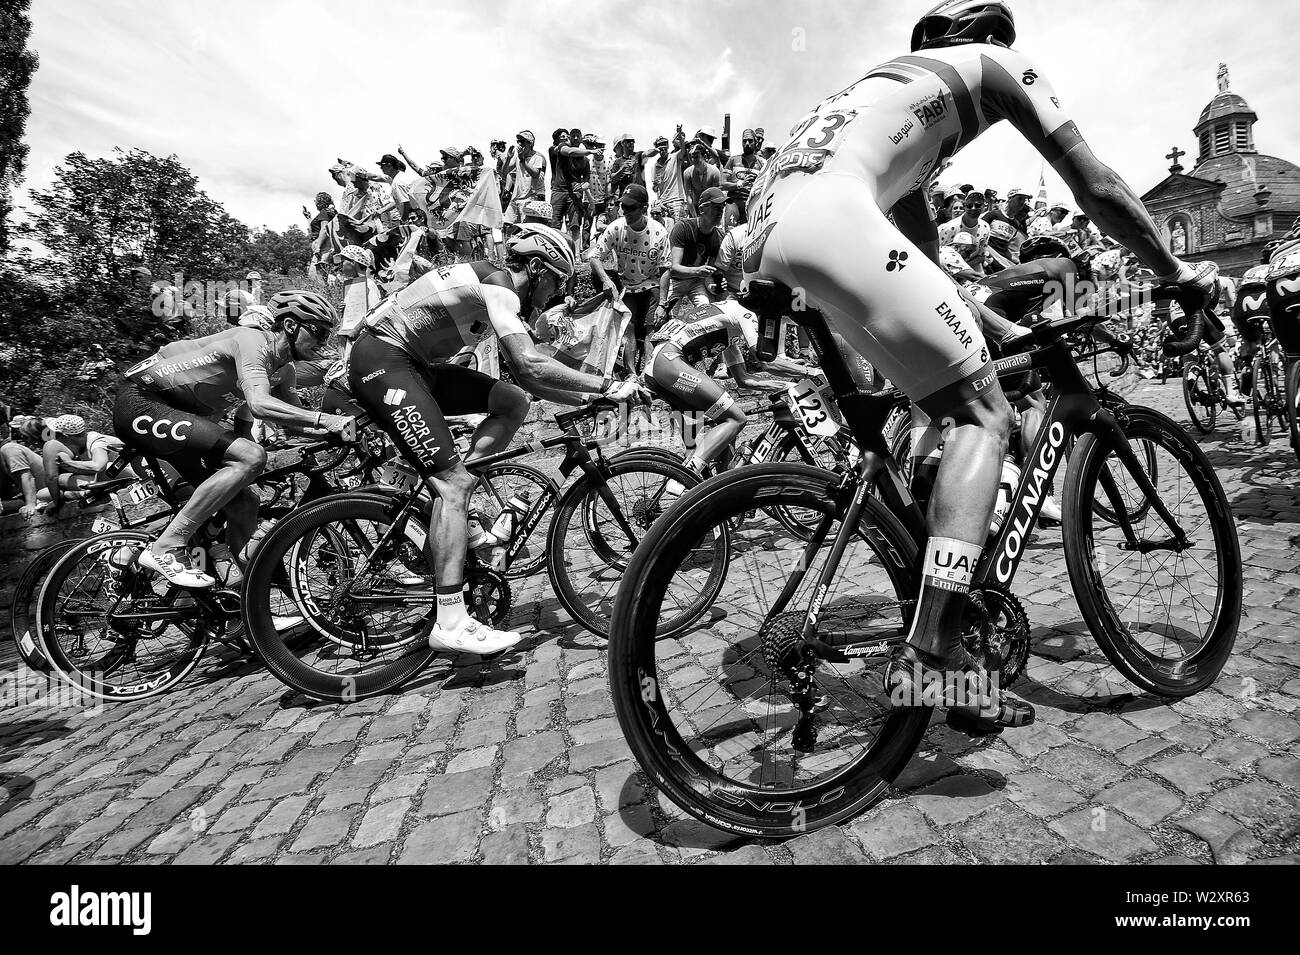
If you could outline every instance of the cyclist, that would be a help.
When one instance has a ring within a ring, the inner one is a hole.
[[[1267,339],[1270,320],[1270,312],[1267,294],[1268,265],[1257,265],[1245,272],[1233,306],[1232,320],[1241,341],[1240,358],[1243,364],[1242,389],[1248,393],[1253,389],[1251,362],[1258,349]]]
[[[754,356],[758,341],[758,319],[734,299],[695,308],[690,321],[670,320],[650,336],[651,354],[646,366],[645,378],[677,410],[702,411],[707,422],[714,425],[696,446],[685,465],[698,473],[729,451],[748,421],[747,416],[725,389],[698,367],[708,351],[717,346],[725,346],[724,357],[728,373],[740,386],[766,392],[782,391],[785,386],[775,381],[753,377],[752,371],[768,368]]]
[[[214,420],[242,401],[256,417],[318,435],[343,432],[352,419],[308,410],[297,403],[292,362],[318,359],[338,318],[335,308],[317,292],[287,289],[269,299],[273,330],[236,326],[199,339],[171,343],[126,371],[112,415],[116,434],[131,445],[171,464],[196,490],[160,535],[137,557],[140,565],[158,572],[175,585],[195,588],[213,586],[215,578],[190,564],[185,545],[199,528],[221,511],[227,516],[226,545],[237,556],[255,531],[258,497],[249,487],[265,467],[266,454],[262,447]],[[282,368],[280,383],[272,390],[271,378]]]
[[[1222,321],[1213,311],[1206,313],[1202,342],[1214,353],[1223,383],[1226,404],[1237,409],[1244,408],[1245,400],[1238,391],[1234,359],[1230,349],[1232,342]],[[1170,302],[1162,302],[1157,305],[1152,314],[1154,321],[1168,324],[1176,335],[1186,325],[1184,316],[1175,316]],[[1231,290],[1217,284],[1214,291],[1218,297],[1228,293],[1231,298]],[[1190,368],[1195,356],[1184,359],[1184,368]],[[1229,302],[1230,310],[1233,303]]]
[[[440,501],[429,540],[439,542],[433,555],[438,611],[428,642],[432,648],[492,655],[513,646],[522,636],[488,627],[467,615],[463,596],[469,498],[477,480],[462,463],[443,415],[487,414],[472,436],[470,459],[504,449],[525,418],[531,400],[522,388],[447,362],[465,346],[474,345],[485,335],[494,333],[518,380],[533,394],[571,403],[581,400],[576,393],[599,394],[620,401],[636,392],[636,382],[614,382],[574,370],[536,350],[524,319],[558,297],[575,274],[577,260],[568,238],[550,226],[525,224],[509,237],[504,268],[484,261],[434,269],[383,302],[370,315],[348,358],[348,381],[353,399],[370,413]]]
[[[1216,281],[1213,263],[1190,266],[1172,256],[1135,193],[1093,155],[1036,63],[1009,48],[1015,39],[1014,17],[1005,2],[946,0],[923,16],[912,33],[912,53],[880,65],[806,115],[765,169],[749,203],[751,237],[746,250],[746,276],[775,279],[820,308],[845,338],[937,422],[948,417],[945,448],[928,512],[930,537],[922,563],[922,585],[907,642],[885,668],[886,689],[892,700],[914,706],[925,685],[944,685],[955,670],[973,676],[985,691],[978,703],[944,698],[961,728],[977,733],[1032,722],[1033,708],[988,685],[961,642],[968,587],[988,533],[1012,413],[1000,388],[972,306],[937,264],[936,228],[923,191],[932,172],[991,125],[1006,118],[1060,174],[1085,212],[1137,254],[1162,279],[1192,288],[1207,299]],[[1010,338],[1023,333],[994,315],[989,321]]]

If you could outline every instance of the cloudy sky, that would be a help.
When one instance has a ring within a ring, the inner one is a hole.
[[[332,188],[324,169],[338,156],[369,165],[400,143],[420,161],[430,161],[441,145],[479,145],[529,127],[542,143],[556,126],[633,133],[643,144],[683,123],[688,133],[731,112],[735,137],[744,126],[763,126],[777,142],[805,109],[905,49],[913,22],[932,0],[533,0],[390,0],[386,3],[330,0],[34,0],[31,46],[42,60],[31,89],[29,186],[45,186],[62,157],[75,150],[102,156],[118,145],[176,155],[197,174],[206,191],[242,221],[279,229],[300,221],[299,207],[319,190]],[[1018,48],[1036,59],[1096,152],[1142,193],[1164,177],[1172,145],[1195,153],[1191,126],[1214,92],[1217,63],[1229,63],[1232,85],[1260,115],[1255,142],[1262,151],[1300,162],[1300,113],[1294,107],[1294,42],[1288,28],[1267,29],[1279,7],[1268,0],[1185,0],[1181,2],[1017,0]],[[1042,161],[1005,123],[964,151],[945,181],[970,181],[1003,191],[1015,183],[1037,184]],[[1052,198],[1067,196],[1048,170]]]

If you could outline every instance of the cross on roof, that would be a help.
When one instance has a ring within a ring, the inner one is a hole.
[[[1183,168],[1179,162],[1180,157],[1187,153],[1175,146],[1170,153],[1164,157],[1171,160],[1170,173],[1180,172]]]

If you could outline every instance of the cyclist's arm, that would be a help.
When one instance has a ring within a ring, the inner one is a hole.
[[[929,203],[921,190],[917,189],[906,195],[895,204],[891,211],[895,225],[901,234],[914,244],[933,262],[939,263],[938,229],[931,214]]]
[[[501,347],[526,390],[533,391],[534,386],[560,391],[592,393],[601,393],[605,384],[603,379],[577,371],[538,351],[519,314],[521,309],[520,300],[514,291],[494,284],[483,284],[480,288],[489,319]]]
[[[685,247],[674,245],[671,250],[671,264],[669,270],[671,277],[681,280],[710,274],[714,271],[713,267],[706,264],[698,266],[686,266],[682,264],[685,253]]]
[[[1008,119],[1053,167],[1067,185],[1081,208],[1105,233],[1115,237],[1160,277],[1176,272],[1181,264],[1164,245],[1150,216],[1133,190],[1112,170],[1095,156],[1075,124],[1061,107],[1052,85],[1026,56],[1008,51],[985,69],[984,103],[1002,117]]]
[[[249,328],[247,334],[234,338],[235,357],[238,380],[249,410],[257,418],[303,430],[317,428],[322,415],[274,396],[269,368],[272,359],[270,342],[261,334]],[[284,377],[290,381],[295,380],[290,374]]]

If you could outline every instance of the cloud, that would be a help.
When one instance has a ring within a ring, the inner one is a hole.
[[[814,0],[610,0],[597,4],[575,0],[480,0],[473,4],[404,0],[362,5],[342,0],[226,0],[219,4],[133,0],[60,0],[34,6],[32,46],[42,57],[31,91],[29,185],[44,187],[61,158],[74,149],[101,156],[117,145],[176,155],[197,174],[207,192],[246,222],[285,228],[318,190],[331,188],[324,168],[339,155],[368,165],[400,143],[426,162],[444,145],[485,144],[529,127],[543,146],[557,126],[597,129],[609,137],[628,130],[644,143],[682,123],[688,132],[732,113],[734,131],[760,125],[776,141],[810,106],[906,48],[912,24],[931,1],[843,3]],[[1153,16],[1151,6],[1111,0],[1071,6],[1045,0],[1014,2],[1022,49],[1039,62],[1095,150],[1141,193],[1164,177],[1171,145],[1195,153],[1191,126],[1214,91],[1217,62],[1228,61],[1234,84],[1260,115],[1256,141],[1262,151],[1300,161],[1300,114],[1290,108],[1292,54],[1287,30],[1243,29],[1243,25],[1275,22],[1278,8],[1262,0],[1186,0],[1177,16]],[[950,176],[1003,189],[1019,179],[1036,184],[1043,161],[1009,128],[992,130],[960,155]],[[1048,171],[1049,189],[1063,197],[1065,187]]]

